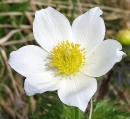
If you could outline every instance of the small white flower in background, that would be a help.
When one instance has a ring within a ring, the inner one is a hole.
[[[80,110],[85,111],[89,101],[96,91],[97,89],[97,80],[93,77],[98,77],[103,75],[109,71],[113,67],[115,63],[120,61],[125,53],[121,51],[122,47],[120,43],[115,40],[110,39],[103,41],[105,33],[105,27],[103,19],[99,16],[102,14],[101,8],[97,7],[91,9],[87,12],[75,19],[71,28],[71,26],[68,20],[65,16],[54,9],[50,7],[40,10],[36,12],[35,17],[33,24],[33,31],[35,39],[39,43],[41,47],[33,45],[24,46],[16,51],[14,51],[10,54],[9,63],[12,68],[22,75],[26,77],[25,81],[24,86],[26,92],[29,96],[33,95],[37,93],[42,93],[48,91],[58,90],[58,95],[61,101],[66,104],[72,106],[77,106]]]

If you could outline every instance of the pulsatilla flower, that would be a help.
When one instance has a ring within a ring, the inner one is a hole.
[[[35,17],[33,24],[33,29],[34,37],[41,47],[33,45],[24,46],[16,51],[14,51],[10,54],[9,63],[12,68],[22,75],[26,77],[25,81],[24,86],[26,92],[29,96],[33,95],[37,93],[42,93],[48,91],[52,91],[57,90],[60,100],[64,103],[71,106],[77,106],[80,110],[85,111],[89,101],[96,91],[97,89],[97,80],[93,77],[98,77],[103,75],[109,71],[113,67],[115,63],[120,61],[124,52],[120,51],[122,48],[121,44],[115,40],[110,39],[103,41],[105,33],[105,27],[103,19],[99,16],[102,14],[101,8],[97,7],[91,9],[87,12],[75,19],[71,26],[69,22],[65,16],[54,9],[50,7],[45,8],[47,9],[43,9],[36,12]]]

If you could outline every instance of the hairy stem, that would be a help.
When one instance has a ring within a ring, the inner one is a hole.
[[[89,119],[91,119],[92,115],[92,111],[93,107],[92,99],[91,97],[90,104],[91,105],[90,110]]]

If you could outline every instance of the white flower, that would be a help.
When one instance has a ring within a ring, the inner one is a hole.
[[[33,45],[24,46],[16,51],[14,51],[10,54],[9,63],[12,68],[22,75],[26,77],[25,81],[24,86],[26,92],[29,96],[33,95],[37,93],[42,93],[48,91],[58,90],[58,95],[61,101],[66,104],[72,106],[77,106],[80,110],[85,111],[89,101],[96,91],[97,89],[97,80],[93,77],[98,77],[103,75],[109,71],[113,67],[115,63],[120,61],[124,52],[120,51],[122,48],[121,44],[115,40],[107,40],[103,41],[105,33],[105,27],[103,19],[99,16],[103,13],[98,6],[89,10],[89,11],[75,19],[71,27],[69,22],[65,16],[54,9],[50,7],[40,10],[36,12],[34,21],[33,26],[33,30],[34,36],[36,40],[41,46],[41,47]]]

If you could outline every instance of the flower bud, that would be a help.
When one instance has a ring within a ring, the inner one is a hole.
[[[128,28],[126,29],[121,30],[117,33],[116,38],[117,42],[118,41],[123,45],[130,45],[130,28]]]

